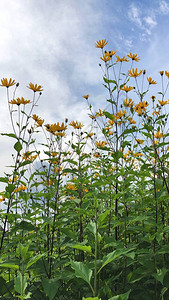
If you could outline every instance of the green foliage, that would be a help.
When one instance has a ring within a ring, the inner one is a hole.
[[[153,98],[151,89],[154,84],[145,84],[143,71],[139,74],[137,69],[132,68],[137,61],[137,55],[128,55],[132,62],[128,71],[124,69],[125,56],[113,63],[114,56],[111,51],[104,53],[105,70],[103,80],[108,96],[104,108],[94,112],[94,105],[89,102],[89,95],[83,96],[87,100],[91,123],[85,127],[77,121],[44,125],[44,120],[32,113],[38,102],[40,96],[35,89],[42,89],[31,84],[33,91],[33,99],[27,104],[24,98],[15,98],[22,103],[11,103],[8,93],[9,109],[13,133],[1,133],[14,141],[13,166],[8,167],[9,172],[0,178],[0,182],[4,187],[0,194],[0,299],[37,299],[104,300],[129,300],[169,299],[169,285],[168,281],[169,269],[169,203],[169,151],[168,114],[165,109],[168,85],[163,82],[162,91],[158,93],[159,100]],[[35,137],[40,134],[41,143],[39,152],[39,145]]]

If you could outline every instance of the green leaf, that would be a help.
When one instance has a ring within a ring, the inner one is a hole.
[[[75,274],[77,278],[80,278],[87,282],[91,287],[90,282],[92,275],[92,270],[90,269],[85,265],[83,265],[85,264],[81,262],[77,262],[75,261],[71,263],[72,270],[73,269],[75,270]]]
[[[110,80],[105,77],[103,77],[103,79],[105,82],[106,83],[115,83],[113,84],[117,85],[117,82],[114,80]]]
[[[105,219],[110,212],[110,209],[106,210],[103,214],[100,215],[98,219],[98,223],[100,223],[101,224]]]
[[[103,263],[101,267],[98,271],[98,274],[102,269],[104,267],[112,261],[116,259],[117,258],[122,255],[126,255],[127,257],[127,253],[131,251],[133,249],[118,249],[120,250],[115,250],[103,258]]]
[[[49,298],[49,300],[55,299],[54,298],[57,292],[59,287],[59,283],[57,278],[50,279],[44,278],[42,281],[42,285],[45,292]]]
[[[129,294],[130,296],[131,288],[129,291],[123,294],[118,295],[111,298],[108,299],[110,300],[128,300],[129,298]]]
[[[91,221],[87,226],[86,228],[92,233],[94,234],[92,235],[96,235],[96,224],[95,223]]]
[[[17,136],[15,134],[11,133],[7,134],[8,133],[1,133],[2,136],[6,136],[11,137],[17,139]]]
[[[8,184],[8,187],[7,185],[5,189],[7,193],[8,192],[10,194],[12,194],[13,190],[14,192],[15,186],[14,184]]]
[[[164,268],[160,269],[158,269],[156,274],[152,274],[153,277],[163,285],[163,282],[165,274],[168,272],[168,269]]]
[[[37,229],[32,223],[28,222],[23,220],[24,221],[22,221],[18,224],[16,225],[15,229],[18,229],[28,231],[32,231]]]
[[[5,177],[0,177],[0,182],[4,182],[8,183],[9,181],[9,179]]]
[[[17,141],[14,146],[14,148],[18,153],[22,150],[22,146],[20,142],[18,141]]]
[[[105,112],[104,110],[103,114],[109,119],[114,120],[114,115],[109,113],[110,112]]]
[[[89,246],[77,244],[77,245],[70,246],[72,247],[72,248],[80,250],[91,253],[92,252],[91,247],[92,246]]]
[[[22,297],[24,294],[24,292],[27,286],[27,282],[25,277],[20,273],[22,272],[18,272],[17,277],[16,276],[14,287],[16,292],[18,292]]]
[[[28,268],[34,264],[40,259],[44,256],[45,256],[45,253],[37,255],[35,257],[31,258],[27,264],[26,269],[27,271]]]
[[[89,297],[87,298],[83,297],[82,300],[101,300],[101,298],[95,297]]]
[[[64,233],[64,234],[68,236],[72,239],[75,239],[76,237],[75,233],[69,229],[67,228],[61,228],[60,231]]]
[[[11,263],[1,263],[0,266],[0,268],[7,268],[15,270],[19,270],[19,266]]]

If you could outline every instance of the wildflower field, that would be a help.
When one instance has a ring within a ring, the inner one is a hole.
[[[44,89],[41,85],[30,83],[25,90],[26,95],[32,93],[31,99],[19,96],[19,84],[12,79],[3,78],[0,85],[6,89],[9,112],[13,132],[1,133],[13,140],[13,164],[0,180],[4,189],[0,194],[0,299],[99,300],[150,300],[169,299],[169,157],[168,104],[169,71],[157,71],[157,81],[151,78],[147,70],[140,68],[140,56],[130,53],[120,58],[115,51],[108,48],[108,41],[99,39],[96,43],[99,52],[99,65],[103,73],[103,82],[107,95],[104,107],[100,107],[98,111],[93,110],[94,99],[88,94],[82,96],[82,101],[86,101],[89,117],[88,125],[82,124],[81,120],[65,120],[51,124],[35,113]]]

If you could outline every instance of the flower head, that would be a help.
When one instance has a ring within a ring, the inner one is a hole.
[[[102,147],[100,148],[105,147],[106,144],[107,146],[107,142],[105,141],[96,141],[95,143],[98,148]]]
[[[158,100],[159,104],[162,106],[167,105],[165,104],[169,104],[169,100],[167,101],[161,100],[163,101]]]
[[[43,90],[41,85],[38,86],[37,84],[34,84],[30,82],[28,88],[34,91],[35,92],[42,92]]]
[[[70,190],[74,191],[78,189],[77,188],[74,184],[68,183],[67,187],[65,187],[69,190]]]
[[[0,199],[0,203],[4,201],[5,199],[6,198],[2,195]]]
[[[111,58],[108,54],[107,52],[103,55],[104,56],[99,58],[101,59],[105,62],[107,62],[111,60]]]
[[[117,60],[115,61],[118,62],[128,62],[129,61],[124,55],[121,59],[120,57],[116,55]]]
[[[149,84],[156,84],[158,83],[151,78],[152,77],[147,77],[147,82],[148,80]]]
[[[164,134],[159,132],[158,130],[154,136],[155,138],[160,139],[164,136]]]
[[[113,51],[112,49],[111,51],[107,52],[108,56],[111,57],[114,55],[116,55],[114,54],[118,51],[117,50]]]
[[[165,75],[169,78],[169,72],[167,71],[165,71]]]
[[[128,71],[129,76],[131,77],[135,77],[135,78],[141,75],[143,71],[142,70],[138,71],[137,67],[136,69],[132,68],[132,70]]]
[[[144,140],[140,139],[136,139],[136,142],[139,144],[143,144],[144,142]]]
[[[134,89],[134,87],[129,86],[125,86],[125,85],[120,89],[126,92],[128,92]]]
[[[62,136],[66,135],[65,134],[65,133],[61,131],[65,131],[67,128],[67,126],[62,122],[61,126],[58,121],[56,125],[56,123],[49,125],[51,124],[46,124],[45,126],[47,131],[55,135]]]
[[[137,54],[132,54],[130,51],[130,54],[126,55],[134,61],[138,62],[140,60],[140,56],[139,58]]]
[[[3,78],[2,80],[1,78],[1,82],[2,84],[0,86],[3,86],[7,87],[7,88],[16,84],[15,79],[14,81],[11,77],[9,80],[7,78]]]
[[[15,104],[19,106],[21,104],[25,105],[31,102],[30,101],[30,100],[23,99],[25,98],[23,97],[19,98],[15,99],[17,100],[14,99],[8,102],[11,104]]]
[[[81,97],[85,98],[87,100],[88,99],[90,95],[88,94]]]
[[[22,154],[22,156],[23,160],[28,161],[32,161],[36,159],[38,155],[37,154],[35,155],[31,155],[31,153],[32,152],[28,151]]]
[[[132,124],[136,124],[136,121],[134,120],[130,117],[128,119],[131,125]]]
[[[43,125],[44,121],[44,119],[42,119],[38,116],[35,114],[34,113],[32,117],[34,121],[35,119],[36,125],[37,127],[41,127]]]
[[[108,41],[107,42],[105,38],[104,40],[100,40],[96,41],[95,45],[97,49],[98,48],[104,49],[102,48],[105,47],[107,45]]]
[[[85,125],[81,124],[82,123],[77,121],[73,121],[70,123],[68,124],[73,127],[75,129],[80,129]]]
[[[143,112],[145,112],[147,106],[149,105],[147,101],[140,101],[134,108],[134,109],[138,114],[139,116],[143,114]]]
[[[134,103],[131,98],[128,99],[127,97],[123,102],[124,106],[127,107],[132,107]]]

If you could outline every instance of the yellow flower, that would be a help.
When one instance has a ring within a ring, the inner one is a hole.
[[[89,114],[89,117],[93,120],[95,120],[95,116]]]
[[[130,117],[128,119],[131,125],[132,124],[136,124],[136,121],[134,120]]]
[[[60,165],[59,167],[55,167],[54,170],[55,173],[59,173],[58,172],[60,173],[62,171],[62,167]]]
[[[41,85],[38,86],[37,84],[34,84],[30,82],[28,88],[34,91],[35,92],[42,92],[43,90]]]
[[[24,97],[20,97],[22,98],[17,98],[16,100],[14,99],[8,102],[11,104],[15,104],[19,106],[21,104],[25,105],[31,102],[29,101],[31,100],[25,100]]]
[[[67,128],[67,126],[62,122],[61,126],[58,121],[56,125],[56,123],[49,125],[51,124],[46,124],[45,126],[47,131],[55,135],[62,136],[63,136],[65,135],[66,134],[61,131],[65,131]]]
[[[15,178],[11,178],[10,177],[9,182],[12,182],[10,183],[17,181],[19,177],[17,176],[13,177]]]
[[[153,111],[152,115],[154,116],[155,115],[159,115],[160,113],[160,111]]]
[[[163,76],[164,72],[165,71],[159,71],[160,75]]]
[[[155,138],[160,139],[164,136],[164,134],[159,132],[158,130],[154,136]]]
[[[114,54],[118,51],[117,50],[113,51],[112,49],[111,51],[107,52],[107,54],[110,58],[114,55],[116,55]]]
[[[16,84],[15,79],[14,81],[11,77],[9,80],[7,78],[3,78],[2,80],[1,78],[1,82],[2,84],[0,86],[3,86],[7,87],[7,88]]]
[[[159,104],[162,106],[167,105],[165,104],[169,104],[169,101],[167,101],[161,100],[163,101],[158,100]]]
[[[124,115],[125,117],[126,112],[124,109],[123,112],[121,110],[114,115],[115,119],[116,120],[121,119]]]
[[[131,98],[127,99],[127,97],[123,102],[124,106],[127,107],[132,107],[134,103]]]
[[[112,60],[111,59],[111,57],[106,53],[103,55],[104,56],[99,58],[101,59],[105,62]]]
[[[147,101],[140,101],[134,108],[134,110],[139,114],[137,115],[142,115],[143,113],[144,112],[145,112],[147,106],[149,105]]]
[[[51,152],[51,156],[54,157],[56,157],[58,153],[56,152]]]
[[[106,144],[107,146],[107,142],[105,141],[96,141],[95,143],[97,147],[105,147]]]
[[[152,77],[147,77],[147,82],[148,80],[149,84],[156,84],[158,83],[151,78]]]
[[[167,71],[165,71],[165,75],[169,78],[169,72]]]
[[[138,62],[140,60],[140,56],[139,58],[137,54],[132,54],[130,51],[130,54],[126,55],[134,61]]]
[[[128,92],[134,89],[134,87],[128,86],[124,86],[120,89],[126,92]]]
[[[82,123],[77,121],[73,121],[70,123],[68,124],[73,127],[75,129],[80,129],[85,125],[81,124]]]
[[[104,40],[100,40],[96,41],[95,45],[97,49],[98,48],[104,49],[102,48],[105,47],[107,45],[108,41],[107,42],[105,38]]]
[[[144,140],[140,139],[136,139],[136,140],[138,144],[143,144],[144,142]]]
[[[116,55],[117,60],[115,61],[118,62],[128,62],[129,61],[124,55],[121,59],[120,57]]]
[[[22,184],[17,188],[15,188],[14,193],[26,190],[28,188]]]
[[[138,69],[136,68],[137,69],[132,68],[132,70],[128,71],[129,76],[131,77],[135,77],[135,78],[141,75],[143,71],[141,69],[138,73]]]
[[[104,111],[100,111],[102,110],[100,108],[98,113],[97,111],[95,117],[100,117],[104,116],[104,112],[103,114]]]
[[[91,138],[94,134],[92,131],[90,134],[89,132],[85,138]]]
[[[36,125],[36,127],[39,127],[43,125],[44,121],[44,119],[42,119],[38,116],[35,114],[34,113],[32,117],[34,121],[35,119]]]
[[[54,182],[54,181],[49,179],[47,183],[48,186],[49,184],[49,186],[55,183]]]
[[[95,173],[93,177],[96,178],[99,176],[99,173]]]
[[[108,120],[109,125],[114,125],[115,121],[114,123],[114,120]]]
[[[4,201],[5,199],[5,198],[2,194],[2,197],[0,199],[0,203]]]
[[[67,187],[66,188],[70,190],[74,190],[73,191],[77,190],[77,188],[74,184],[68,183]]]
[[[100,156],[101,155],[97,152],[96,154],[95,152],[93,156],[96,158],[99,158]]]
[[[26,161],[29,160],[27,161],[32,161],[36,159],[38,155],[37,154],[35,155],[31,155],[31,153],[32,152],[28,151],[22,154],[22,158]]]
[[[88,94],[81,97],[85,98],[87,100],[88,99],[90,95]]]
[[[134,152],[134,157],[139,157],[143,156],[143,154],[139,152],[135,153]]]

